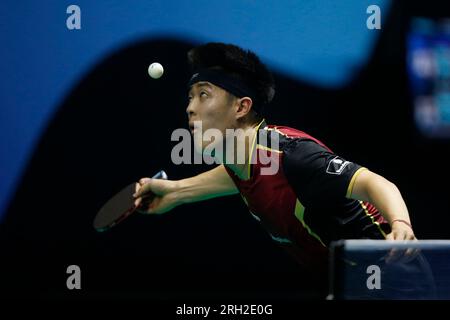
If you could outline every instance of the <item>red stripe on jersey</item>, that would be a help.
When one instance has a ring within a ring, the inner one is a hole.
[[[292,128],[283,126],[267,125],[266,128],[274,130],[290,138],[300,138],[312,140],[325,148],[329,151],[332,152],[330,148],[329,148],[323,143],[319,140],[300,130],[299,130]]]

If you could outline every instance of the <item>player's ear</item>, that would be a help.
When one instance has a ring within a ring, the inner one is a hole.
[[[238,104],[237,109],[236,118],[238,119],[242,118],[248,114],[249,114],[252,108],[253,103],[251,98],[249,97],[248,97],[237,98],[236,103]]]

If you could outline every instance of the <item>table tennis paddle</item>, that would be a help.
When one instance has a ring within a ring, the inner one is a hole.
[[[98,232],[102,232],[108,230],[124,220],[140,207],[135,205],[135,200],[133,196],[137,188],[137,183],[132,183],[124,188],[106,202],[98,212],[93,222],[93,226]],[[167,174],[162,170],[152,177],[152,179],[168,179]],[[147,203],[151,201],[151,199],[147,199]]]

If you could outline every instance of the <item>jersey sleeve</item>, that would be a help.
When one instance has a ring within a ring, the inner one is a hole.
[[[346,160],[338,156],[314,141],[305,139],[295,139],[288,144],[284,151],[283,160],[283,167],[284,173],[289,183],[293,188],[300,201],[306,206],[314,205],[317,206],[325,206],[343,202],[351,193],[354,181],[358,173],[366,169],[357,164]]]

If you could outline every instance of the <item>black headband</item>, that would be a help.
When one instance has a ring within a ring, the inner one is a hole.
[[[193,74],[189,82],[188,86],[190,87],[196,83],[202,81],[209,82],[219,87],[240,98],[244,97],[248,97],[252,98],[254,105],[255,111],[258,111],[258,105],[257,96],[254,90],[243,81],[240,79],[227,74],[219,70],[203,69]]]

